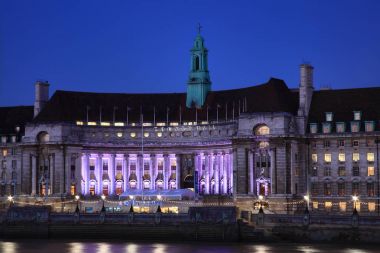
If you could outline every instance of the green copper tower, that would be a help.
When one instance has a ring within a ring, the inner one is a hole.
[[[198,33],[194,41],[193,48],[190,50],[191,54],[191,69],[189,74],[189,78],[187,88],[187,92],[186,105],[189,109],[194,106],[200,109],[204,104],[207,94],[211,89],[211,83],[209,75],[208,66],[208,51],[204,44],[204,40],[200,34],[201,25],[198,25]]]

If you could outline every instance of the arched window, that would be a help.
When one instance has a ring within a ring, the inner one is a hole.
[[[254,128],[254,134],[259,136],[266,135],[270,134],[270,128],[268,126],[264,125],[261,125]]]
[[[194,60],[195,62],[195,70],[198,71],[200,67],[200,63],[198,55],[197,57],[196,55]]]
[[[40,132],[37,136],[37,140],[40,144],[41,143],[49,142],[49,134],[46,132]]]

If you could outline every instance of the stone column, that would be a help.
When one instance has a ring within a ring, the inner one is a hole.
[[[32,169],[32,185],[31,194],[32,196],[36,195],[37,178],[37,170],[36,166],[37,166],[36,156],[31,154],[31,158],[32,162],[31,161]]]
[[[89,194],[89,182],[90,178],[89,163],[89,154],[85,153],[82,156],[82,168],[81,166],[82,177],[84,181],[84,189],[82,189],[82,194],[86,195]]]
[[[76,194],[80,195],[83,192],[82,187],[82,179],[81,162],[81,154],[79,153],[77,153],[75,157],[75,172],[76,190]]]
[[[65,171],[65,176],[66,174],[65,181],[65,193],[68,195],[70,195],[71,179],[71,172],[72,158],[73,154],[72,153],[68,153],[66,154]]]
[[[237,182],[238,178],[237,169],[237,152],[236,147],[230,155],[229,154],[230,160],[230,164],[231,168],[230,170],[232,173],[232,191],[234,199],[236,199],[237,189]]]
[[[124,154],[123,157],[123,162],[122,166],[123,170],[122,169],[123,179],[123,191],[127,190],[129,177],[129,156],[128,154]]]
[[[291,187],[291,194],[295,194],[295,175],[296,163],[295,158],[296,148],[296,144],[293,140],[291,143],[290,149],[291,149],[290,166],[290,171],[291,179],[290,183]]]
[[[254,182],[255,178],[254,171],[254,160],[253,158],[254,154],[251,149],[248,152],[248,169],[249,187],[249,194],[255,194],[254,187]]]
[[[216,168],[214,168],[215,174],[215,194],[219,194],[221,189],[220,188],[220,184],[221,166],[221,157],[220,153],[215,153],[214,156],[216,160]]]
[[[154,180],[154,176],[153,163],[153,156],[155,155],[151,154],[150,153],[149,160],[149,167],[150,183],[150,189],[154,189],[154,183],[153,185]]]
[[[209,154],[205,154],[205,194],[209,194],[210,186],[210,174],[209,176],[210,170],[210,160],[211,156]]]
[[[276,180],[275,175],[275,150],[276,149],[272,148],[270,150],[270,164],[271,162],[270,168],[270,172],[271,186],[270,190],[271,194],[275,194],[275,184]]]
[[[116,164],[115,159],[115,154],[111,154],[110,156],[109,169],[108,171],[110,179],[110,186],[109,191],[110,189],[109,195],[111,195],[115,194],[115,168]]]
[[[168,189],[169,188],[168,186],[168,182],[170,175],[170,160],[168,154],[164,154],[164,189]]]
[[[49,174],[50,181],[49,179],[50,187],[50,194],[54,194],[54,170],[55,172],[54,163],[54,152],[53,154],[49,154],[48,159],[49,165],[49,169],[50,175]]]
[[[180,189],[181,187],[180,188],[181,180],[181,156],[178,154],[176,154],[176,189]]]
[[[102,159],[103,155],[99,153],[96,159],[96,163],[95,172],[97,180],[96,194],[101,195],[102,195],[102,184],[103,186],[102,177],[103,170],[102,167]]]
[[[155,181],[157,177],[158,173],[157,154],[156,156],[156,154],[151,154],[151,161],[152,165],[151,174],[151,189],[156,189],[156,185]]]
[[[137,155],[136,169],[137,185],[137,189],[143,189],[143,184],[142,180],[143,172],[143,156],[140,154]]]
[[[226,154],[223,152],[221,155],[221,166],[222,170],[221,174],[223,178],[223,184],[221,188],[221,192],[222,194],[226,194],[227,184],[228,181],[226,164]]]

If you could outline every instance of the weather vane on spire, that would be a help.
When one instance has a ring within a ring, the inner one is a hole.
[[[201,32],[202,27],[203,28],[199,22],[197,26],[198,34],[202,33]]]

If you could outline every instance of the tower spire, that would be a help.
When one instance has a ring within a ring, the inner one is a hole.
[[[204,44],[204,39],[200,34],[202,27],[199,22],[197,27],[198,33],[194,41],[193,47],[190,51],[191,55],[191,65],[188,82],[187,89],[187,93],[186,105],[189,109],[193,106],[200,108],[203,106],[208,92],[211,90],[211,83],[208,68],[208,51]]]

